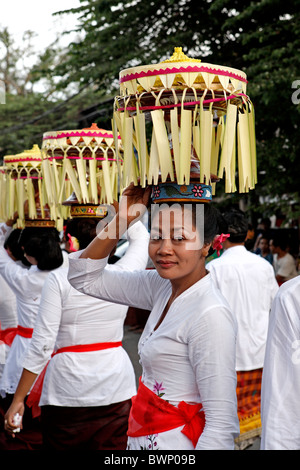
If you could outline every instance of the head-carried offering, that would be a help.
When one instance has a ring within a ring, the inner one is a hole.
[[[225,177],[225,192],[230,193],[236,191],[238,186],[239,192],[247,192],[254,187],[257,181],[256,173],[256,155],[253,105],[246,93],[247,79],[244,72],[228,67],[204,63],[200,60],[187,57],[180,48],[176,48],[171,58],[160,63],[134,67],[123,70],[119,74],[120,88],[120,96],[115,97],[113,120],[113,132],[121,136],[124,151],[122,171],[122,183],[124,187],[132,181],[143,186],[153,185],[153,201],[170,200],[209,202],[214,194],[216,182],[221,178]],[[238,173],[238,185],[235,181]]]
[[[18,214],[17,226],[21,228],[26,227],[54,227],[56,224],[56,215],[51,212],[48,203],[47,195],[45,189],[45,181],[42,174],[42,155],[39,147],[36,143],[30,150],[26,150],[18,154],[5,156],[2,171],[5,179],[5,183],[7,198],[5,207],[3,210],[5,219],[13,219],[16,211]]]
[[[118,199],[118,181],[120,169],[122,165],[122,149],[120,137],[113,135],[112,131],[101,129],[94,123],[91,127],[78,130],[66,130],[46,132],[43,136],[42,152],[43,164],[43,172],[47,181],[48,196],[52,205],[62,205],[69,210],[70,217],[88,217],[103,218],[106,214],[105,209],[100,205],[111,204]]]

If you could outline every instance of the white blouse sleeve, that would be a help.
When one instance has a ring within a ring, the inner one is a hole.
[[[196,378],[205,415],[205,428],[197,444],[196,450],[227,450],[234,450],[234,438],[239,435],[239,423],[237,413],[236,386],[235,353],[236,324],[231,313],[224,307],[219,305],[211,308],[202,315],[200,321],[195,322],[191,331],[188,344],[191,363],[195,372]]]
[[[299,295],[300,283],[299,277],[283,284],[280,288],[273,304],[270,319],[262,381],[262,395],[261,404],[262,426],[261,450],[300,450],[300,434],[299,430],[300,414],[299,404],[300,386],[300,299]]]
[[[26,289],[27,285],[28,270],[21,266],[11,258],[4,247],[4,243],[6,239],[12,230],[12,227],[7,226],[4,222],[0,226],[0,273],[9,286],[15,294],[23,294]]]
[[[69,254],[69,267],[68,278],[71,285],[80,292],[114,303],[135,307],[147,310],[151,310],[153,304],[152,295],[152,289],[150,285],[154,277],[152,272],[145,270],[148,259],[148,249],[149,235],[144,226],[139,228],[139,222],[128,230],[129,241],[130,245],[126,253],[121,260],[114,264],[108,265],[107,262],[108,258],[96,260],[90,259],[80,258],[81,251]]]
[[[12,230],[12,227],[8,226],[4,223],[0,223],[0,245],[3,246],[5,241],[5,240],[8,236]]]
[[[132,271],[132,270],[143,269],[147,266],[148,258],[148,246],[150,237],[148,232],[142,222],[139,221],[127,229],[126,236],[129,242],[129,245],[125,253],[120,260],[115,263],[117,266],[123,270]]]
[[[71,285],[79,291],[86,294],[100,299],[118,304],[130,306],[147,310],[151,310],[153,305],[151,281],[155,273],[146,270],[128,271],[120,269],[115,265],[107,265],[107,259],[93,260],[89,259],[79,258],[80,252],[69,254],[69,267],[68,278]]]
[[[0,273],[9,286],[15,294],[23,296],[26,292],[28,276],[29,270],[24,268],[12,259],[8,254],[4,247],[0,245]]]
[[[41,373],[54,350],[56,340],[61,320],[62,310],[62,296],[59,285],[55,276],[50,273],[45,282],[42,292],[41,300],[32,338],[22,365],[26,369],[37,374]]]

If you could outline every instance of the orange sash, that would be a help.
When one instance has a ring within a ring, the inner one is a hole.
[[[28,397],[26,402],[27,406],[32,407],[32,415],[34,418],[40,415],[41,411],[39,406],[38,406],[42,390],[45,375],[50,359],[46,365],[43,370],[38,376],[32,389]],[[69,352],[88,352],[102,350],[122,346],[122,342],[104,342],[102,343],[97,343],[82,345],[75,345],[61,348],[56,351],[52,354],[51,358],[55,355],[60,353]]]
[[[192,405],[182,401],[176,407],[170,404],[165,400],[158,396],[143,384],[140,377],[138,392],[132,399],[132,406],[129,418],[128,436],[135,437],[144,436],[156,433],[167,431],[178,427],[184,425],[181,432],[191,440],[195,448],[205,425],[205,415],[202,409],[202,404],[196,404]]]

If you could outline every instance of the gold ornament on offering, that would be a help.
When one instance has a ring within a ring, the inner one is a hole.
[[[233,192],[237,190],[236,173],[239,181],[238,188],[240,192],[247,192],[254,187],[257,181],[254,115],[253,105],[246,94],[247,78],[245,73],[237,69],[206,63],[187,57],[180,48],[175,48],[174,55],[169,59],[161,63],[134,67],[123,70],[119,73],[120,95],[115,98],[113,120],[113,130],[120,134],[124,149],[122,172],[122,182],[125,187],[130,182],[153,185],[170,181],[182,185],[189,185],[191,181],[212,186],[214,192],[215,181],[225,176],[225,192]]]
[[[70,208],[69,214],[72,219],[77,218],[84,218],[103,219],[108,214],[107,205],[104,204],[102,205],[90,203],[83,204],[79,203],[77,198],[75,192],[73,192],[68,199],[62,202],[62,205]]]

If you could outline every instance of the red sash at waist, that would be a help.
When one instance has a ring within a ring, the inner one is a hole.
[[[30,338],[32,337],[33,333],[33,328],[26,328],[20,325],[18,325],[17,330],[17,335],[19,335],[23,337]]]
[[[60,353],[69,352],[76,352],[74,353],[97,351],[122,346],[122,342],[105,342],[101,343],[95,343],[83,345],[75,345],[71,346],[63,347],[52,353],[51,358],[56,355]],[[43,370],[38,376],[32,389],[27,399],[27,405],[32,408],[32,414],[34,418],[40,415],[41,410],[38,405],[40,398],[42,390],[46,370],[50,361],[50,359]]]
[[[128,436],[135,437],[144,436],[174,429],[180,426],[184,425],[181,432],[191,440],[195,449],[199,438],[203,431],[205,424],[205,415],[202,409],[202,404],[188,404],[182,400],[177,407],[172,405],[165,400],[161,398],[144,385],[140,378],[137,395],[132,398],[132,406],[129,418]]]
[[[0,328],[0,341],[2,341],[9,346],[11,346],[14,339],[16,335],[18,335],[27,338],[31,338],[33,333],[33,329],[31,328],[27,328],[20,325],[16,326],[18,327],[8,328],[2,331]]]

